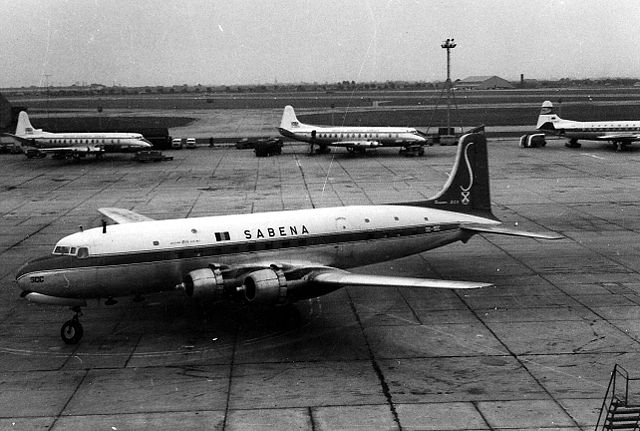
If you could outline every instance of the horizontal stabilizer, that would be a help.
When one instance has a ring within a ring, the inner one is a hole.
[[[546,234],[530,232],[507,228],[499,225],[477,225],[470,224],[461,226],[462,229],[478,233],[488,233],[505,235],[525,237],[536,239],[554,240],[563,239],[563,236],[552,234]]]
[[[319,272],[310,276],[309,281],[322,284],[337,286],[344,286],[348,285],[357,286],[401,287],[418,288],[464,289],[472,289],[492,286],[494,284],[488,283],[444,280],[438,279],[429,279],[405,277],[370,275],[352,273],[338,269]]]
[[[133,223],[146,221],[150,221],[155,220],[149,217],[140,214],[133,211],[121,208],[99,208],[98,211],[102,214],[110,219],[116,223],[120,224],[129,223]]]

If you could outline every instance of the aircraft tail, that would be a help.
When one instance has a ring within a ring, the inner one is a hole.
[[[554,123],[555,123],[561,120],[555,112],[555,110],[551,101],[544,101],[542,105],[540,113],[537,122],[536,128],[540,130],[555,130]]]
[[[280,125],[280,129],[290,130],[299,127],[300,123],[297,118],[293,106],[287,105],[284,109]]]
[[[433,197],[424,201],[401,203],[396,205],[402,205],[427,207],[475,215],[494,220],[499,220],[492,214],[491,207],[489,177],[487,144],[485,134],[471,133],[460,137],[454,164],[448,180],[441,191]]]
[[[26,137],[32,134],[35,130],[31,124],[28,115],[25,111],[20,111],[19,115],[15,135],[19,137]]]

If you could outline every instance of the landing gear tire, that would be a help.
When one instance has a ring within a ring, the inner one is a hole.
[[[61,328],[61,337],[66,344],[77,344],[83,336],[83,328],[77,317],[75,317],[70,320],[64,323]]]

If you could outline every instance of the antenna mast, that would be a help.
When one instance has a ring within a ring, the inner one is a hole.
[[[447,108],[447,135],[451,134],[450,121],[450,110],[452,91],[452,85],[450,75],[450,60],[451,50],[457,46],[453,38],[449,39],[448,37],[440,46],[447,51],[447,78],[445,83],[445,87]]]

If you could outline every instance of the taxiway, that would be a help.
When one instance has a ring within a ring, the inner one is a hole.
[[[12,279],[18,267],[29,258],[50,252],[56,240],[83,227],[100,225],[99,207],[124,207],[157,218],[403,201],[428,197],[442,187],[453,162],[455,147],[428,147],[424,158],[404,158],[394,150],[380,150],[378,155],[355,158],[341,152],[309,158],[306,145],[286,145],[281,156],[265,158],[227,146],[168,152],[174,161],[140,165],[124,154],[77,162],[1,155],[0,188],[0,429],[226,429],[333,430],[337,429],[442,430],[592,430],[615,362],[640,377],[640,288],[637,208],[640,150],[617,153],[600,144],[585,144],[581,150],[568,150],[557,140],[544,148],[520,149],[515,141],[488,138],[494,213],[507,224],[534,231],[555,231],[567,237],[559,242],[477,235],[467,244],[455,244],[413,257],[360,269],[373,273],[495,282],[492,288],[462,292],[428,290],[348,288],[289,309],[253,309],[227,304],[197,304],[178,293],[150,296],[137,303],[122,297],[116,306],[93,303],[83,311],[84,338],[78,346],[65,346],[59,338],[59,326],[73,314],[64,308],[38,306],[21,299]]]

